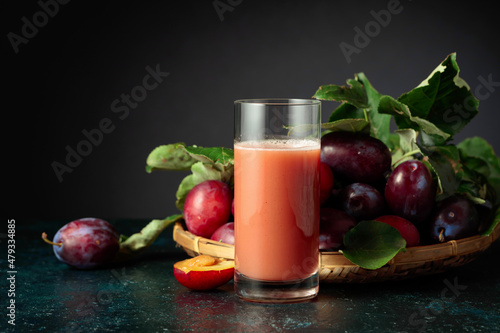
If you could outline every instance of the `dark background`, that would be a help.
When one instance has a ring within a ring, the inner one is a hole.
[[[147,174],[144,169],[148,153],[158,145],[182,141],[203,146],[232,146],[233,124],[233,101],[242,98],[281,97],[310,98],[321,84],[342,84],[355,73],[363,71],[378,91],[396,97],[418,85],[449,53],[456,52],[462,76],[474,90],[480,85],[479,76],[500,83],[497,12],[485,1],[468,2],[400,1],[401,13],[392,15],[390,20],[348,63],[339,46],[342,42],[354,45],[355,27],[364,30],[366,24],[375,20],[370,11],[386,10],[390,1],[218,1],[232,7],[220,16],[211,0],[203,1],[121,1],[93,2],[73,1],[59,6],[58,10],[16,54],[7,36],[11,32],[20,35],[26,18],[31,22],[42,7],[37,1],[10,1],[3,5],[4,64],[5,68],[2,132],[5,152],[3,156],[4,214],[10,218],[37,217],[74,219],[89,216],[108,218],[161,218],[175,213],[175,191],[185,172],[159,172]],[[490,94],[480,102],[480,114],[456,137],[458,141],[468,136],[479,135],[485,138],[500,152],[499,123],[500,85],[480,92]],[[107,117],[114,127],[70,173],[64,173],[60,182],[51,166],[54,161],[64,164],[68,146],[74,149],[84,139],[83,130],[92,131]],[[123,112],[114,113],[111,108],[112,102],[142,84],[148,66],[170,74],[125,117]],[[335,104],[323,102],[323,120],[327,119]]]

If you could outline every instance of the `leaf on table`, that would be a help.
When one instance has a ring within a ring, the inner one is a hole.
[[[120,236],[120,248],[117,260],[122,260],[140,252],[147,248],[154,242],[164,229],[177,221],[181,220],[183,216],[180,214],[175,214],[163,219],[155,219],[150,222],[139,232],[127,237],[123,235]]]
[[[148,156],[146,162],[146,171],[149,173],[156,170],[189,170],[192,165],[196,162],[187,152],[180,148],[178,148],[179,145],[183,145],[183,143],[172,143],[174,144],[163,145],[156,147]]]
[[[402,237],[398,230],[391,226],[385,223],[376,221],[362,221],[344,235],[344,245],[343,254],[348,260],[361,267],[368,269],[377,269],[385,265],[401,251],[405,251],[406,242]]]

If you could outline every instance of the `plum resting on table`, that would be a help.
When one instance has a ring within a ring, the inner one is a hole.
[[[53,245],[53,249],[56,256],[59,260],[71,266],[81,269],[87,269],[102,265],[113,260],[120,248],[119,239],[119,234],[111,224],[101,219],[95,218],[83,218],[71,222],[63,226],[56,234],[52,242],[47,240],[47,236],[44,232],[41,237],[48,243]]]

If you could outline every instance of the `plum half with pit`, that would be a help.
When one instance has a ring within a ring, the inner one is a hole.
[[[194,290],[208,290],[216,288],[223,285],[231,280],[234,275],[234,261],[232,260],[221,259],[206,255],[200,255],[193,258],[188,259],[175,263],[173,269],[174,276],[179,283],[188,288]]]
[[[119,239],[119,235],[115,228],[107,221],[97,218],[82,218],[68,223],[58,230],[52,241],[48,241],[46,232],[41,235],[44,241],[52,245],[55,254],[58,259],[66,264],[79,269],[88,269],[103,265],[110,262],[114,259],[120,248]]]
[[[224,182],[216,180],[207,180],[195,186],[191,189],[186,197],[184,205],[184,217],[187,229],[194,234],[206,238],[210,238],[217,228],[228,222],[230,216],[233,196],[230,187]]]

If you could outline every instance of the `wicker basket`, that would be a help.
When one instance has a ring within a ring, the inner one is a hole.
[[[387,265],[375,270],[370,270],[362,268],[352,263],[339,252],[321,252],[320,282],[332,283],[357,283],[378,282],[392,280],[400,280],[443,272],[451,268],[460,266],[470,262],[476,258],[494,242],[500,235],[500,223],[489,236],[474,236],[441,244],[412,247],[398,254]],[[190,256],[204,254],[227,259],[234,259],[234,246],[193,235],[184,229],[182,223],[178,222],[174,225],[173,238]]]

